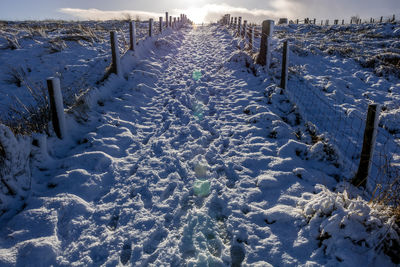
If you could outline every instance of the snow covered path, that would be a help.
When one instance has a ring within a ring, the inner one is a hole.
[[[321,150],[315,151],[294,133],[297,129],[291,104],[277,91],[266,97],[265,90],[268,79],[257,77],[242,62],[243,53],[238,52],[232,37],[224,30],[213,26],[188,29],[156,41],[153,52],[144,60],[140,61],[124,83],[112,92],[112,98],[100,103],[97,109],[90,112],[88,121],[71,130],[71,138],[62,142],[53,139],[49,158],[34,170],[33,193],[25,210],[15,216],[1,229],[0,250],[0,265],[5,266],[114,266],[118,265],[149,266],[216,266],[320,265],[333,264],[346,260],[350,263],[368,263],[368,258],[354,258],[343,252],[349,246],[336,247],[342,257],[326,257],[323,249],[318,246],[318,227],[309,229],[298,202],[307,191],[311,196],[317,182],[331,186],[336,183],[332,177],[337,171],[333,163],[322,161]],[[303,140],[309,139],[304,131]]]

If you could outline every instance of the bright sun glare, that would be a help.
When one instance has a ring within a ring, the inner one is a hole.
[[[186,10],[185,11],[188,17],[189,18],[195,23],[203,23],[205,18],[207,14],[207,11],[205,7],[200,7],[202,8],[196,7],[191,7]]]

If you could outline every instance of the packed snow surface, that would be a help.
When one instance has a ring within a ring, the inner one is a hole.
[[[125,55],[125,73],[124,78],[112,76],[104,86],[85,100],[88,107],[68,114],[66,122],[69,136],[63,140],[49,137],[46,149],[33,149],[32,189],[26,208],[0,224],[0,266],[239,266],[370,266],[393,266],[389,257],[383,253],[387,241],[398,239],[391,216],[382,217],[362,199],[351,199],[343,189],[341,193],[332,192],[342,171],[337,159],[322,140],[315,141],[305,123],[285,94],[271,86],[275,81],[260,68],[253,66],[251,57],[237,49],[238,42],[224,27],[208,26],[183,29],[151,40],[134,55]]]

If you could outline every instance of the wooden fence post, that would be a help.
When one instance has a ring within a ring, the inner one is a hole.
[[[368,107],[367,118],[364,133],[363,143],[360,161],[358,169],[356,176],[352,180],[352,184],[358,187],[359,186],[365,187],[366,185],[371,165],[371,162],[373,155],[378,123],[380,110],[380,106],[376,104],[370,104]]]
[[[274,21],[272,20],[264,20],[262,24],[262,29],[260,47],[260,51],[257,58],[257,64],[259,64],[263,66],[267,66],[267,70],[269,68],[270,60],[271,49],[270,48],[270,39],[272,36],[273,31],[274,27]]]
[[[346,20],[342,19],[342,25],[344,25],[345,21]]]
[[[61,139],[65,138],[66,136],[65,118],[64,114],[63,99],[61,91],[60,82],[59,78],[51,77],[47,79],[47,84],[49,96],[51,112],[52,124],[55,132],[58,138]]]
[[[315,26],[316,22],[316,18],[315,17],[313,23]]]
[[[169,27],[172,27],[172,16],[169,16]]]
[[[242,17],[240,17],[238,18],[238,22],[237,35],[240,36],[241,34],[241,28],[242,24],[241,26]]]
[[[120,55],[118,43],[118,37],[116,32],[115,31],[111,31],[113,32],[110,32],[110,38],[112,54],[112,59],[111,72],[114,73],[119,76],[121,75],[121,74]]]
[[[395,22],[395,14],[393,14],[392,22]]]
[[[151,17],[149,20],[149,37],[152,37],[153,35],[153,20]]]
[[[252,27],[249,27],[249,37],[248,35],[249,41],[249,49],[252,53],[253,52],[254,36],[254,26],[250,26]]]
[[[173,22],[173,28],[176,29],[177,27],[177,19],[178,18],[174,17]]]
[[[299,19],[296,19],[296,24],[299,24]]]
[[[286,89],[287,87],[288,79],[288,75],[289,57],[289,42],[286,40],[283,45],[283,49],[282,66],[281,79],[281,83],[280,87],[283,89]]]
[[[243,25],[243,30],[241,35],[242,35],[244,39],[246,39],[247,25],[247,20],[244,20]]]
[[[161,35],[163,31],[163,17],[159,17],[159,29]]]
[[[380,23],[384,22],[383,21],[383,16],[381,16],[380,19]]]
[[[166,18],[166,28],[170,27],[169,26],[169,21],[168,12],[165,12]]]
[[[130,28],[129,26],[130,38],[130,50],[134,51],[135,50],[136,42],[136,23],[135,21],[131,21],[129,24]]]
[[[230,26],[233,26],[234,19],[235,18],[231,17],[231,21]]]

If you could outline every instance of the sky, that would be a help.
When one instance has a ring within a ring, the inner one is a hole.
[[[146,19],[150,17],[157,18],[164,15],[165,11],[169,11],[170,15],[177,16],[182,13],[187,14],[189,18],[198,23],[216,21],[224,14],[230,13],[234,16],[242,16],[250,22],[260,22],[266,19],[277,19],[281,17],[286,17],[290,19],[301,19],[307,17],[320,19],[348,19],[352,16],[357,15],[364,19],[384,17],[388,17],[394,14],[400,19],[400,0],[268,0],[185,0],[83,0],[0,0],[0,20],[32,20],[53,19],[76,20],[101,19],[102,20],[128,17]]]

